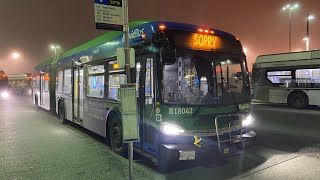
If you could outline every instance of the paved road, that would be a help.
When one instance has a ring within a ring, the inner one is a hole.
[[[37,110],[31,106],[31,99],[13,99],[9,102],[0,102],[0,179],[91,179],[114,179],[116,180],[127,179],[127,169],[128,165],[127,160],[113,153],[107,145],[103,143],[103,139],[92,135],[80,128],[68,125],[63,125],[58,122],[56,117],[50,115],[43,111]],[[139,164],[135,164],[135,175],[136,179],[161,179],[162,176],[147,168]]]
[[[7,102],[0,101],[0,179],[109,179],[116,180],[127,179],[127,160],[113,153],[105,143],[103,139],[74,125],[63,125],[58,122],[57,118],[33,107],[29,98],[14,98]],[[176,167],[171,172],[164,174],[158,173],[148,161],[137,157],[134,166],[134,179],[178,179],[185,180],[194,179],[198,180],[205,179],[310,179],[319,179],[320,175],[320,152],[319,128],[320,114],[318,109],[303,111],[293,110],[283,106],[253,105],[253,112],[255,119],[254,127],[258,134],[258,141],[257,145],[245,151],[227,159],[211,162],[184,163]]]

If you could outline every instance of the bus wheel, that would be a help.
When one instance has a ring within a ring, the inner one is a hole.
[[[59,119],[62,124],[66,124],[67,122],[65,118],[65,111],[63,106],[60,102],[59,109]]]
[[[292,94],[291,94],[288,99],[288,102],[289,106],[300,109],[306,108],[307,107],[309,103],[308,102],[308,98],[306,94],[301,92],[296,92]]]
[[[119,118],[120,117],[115,117],[110,120],[109,129],[109,138],[111,149],[116,153],[120,155],[124,155],[125,151],[125,148],[123,143],[122,126],[121,122]]]

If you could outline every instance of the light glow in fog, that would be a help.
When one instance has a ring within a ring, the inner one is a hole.
[[[1,97],[4,98],[8,98],[9,96],[8,92],[5,91],[1,93]]]

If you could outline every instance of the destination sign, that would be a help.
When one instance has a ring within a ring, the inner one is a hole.
[[[190,40],[190,45],[192,48],[193,49],[210,50],[213,50],[219,47],[221,43],[221,41],[219,37],[218,36],[203,34],[193,33]]]
[[[173,39],[175,43],[176,47],[181,47],[190,49],[195,50],[209,51],[222,52],[228,52],[241,54],[242,52],[242,47],[239,41],[235,39],[228,38],[215,35],[200,33],[183,32],[179,31],[181,32],[174,32],[170,35]]]

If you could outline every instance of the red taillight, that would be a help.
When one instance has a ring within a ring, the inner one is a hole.
[[[0,79],[6,79],[8,77],[4,74],[1,74],[0,77]]]
[[[205,33],[209,33],[209,30],[204,30]]]
[[[214,31],[210,31],[211,34],[214,34]]]
[[[198,29],[199,32],[202,33],[205,31],[202,29]]]

